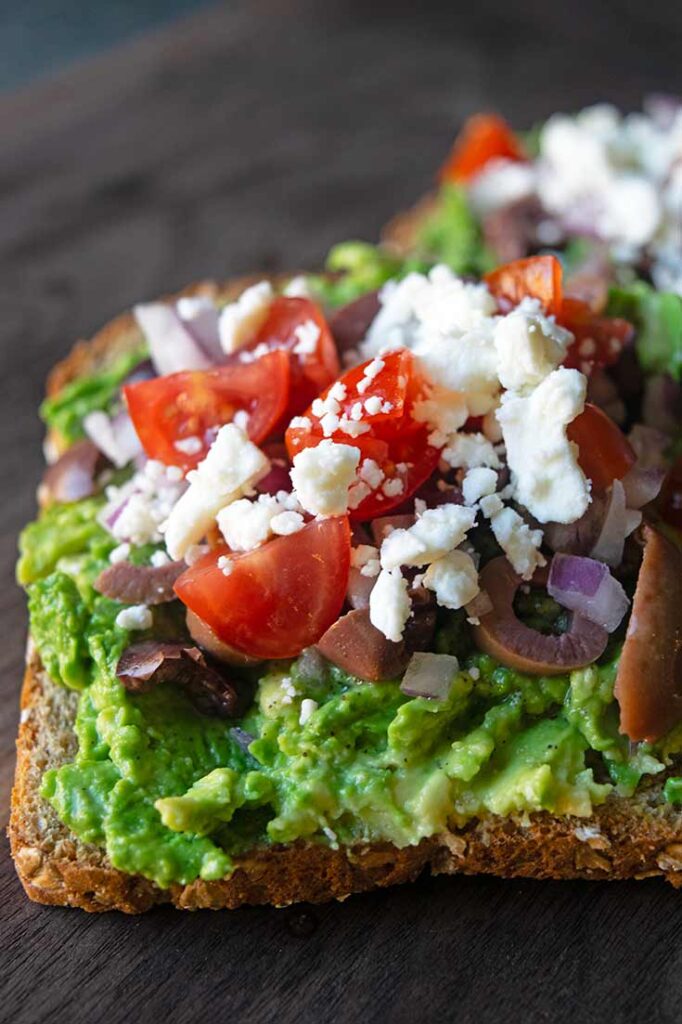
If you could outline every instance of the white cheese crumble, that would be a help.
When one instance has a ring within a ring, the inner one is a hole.
[[[160,568],[170,564],[170,559],[167,553],[162,550],[158,550],[153,552],[150,558],[150,564],[156,568]]]
[[[126,542],[123,542],[112,550],[109,556],[109,560],[111,564],[117,564],[126,561],[130,555],[131,547],[130,543]]]
[[[301,530],[305,524],[303,517],[299,512],[295,511],[284,510],[280,512],[271,519],[270,524],[270,528],[275,535],[288,536],[293,534]]]
[[[446,554],[429,565],[424,576],[423,585],[435,593],[437,602],[440,606],[456,610],[469,603],[479,592],[478,574],[477,567],[470,554],[460,550],[455,550]]]
[[[177,467],[168,467],[155,460],[148,460],[142,469],[135,473],[132,478],[120,487],[110,485],[105,491],[107,503],[98,519],[118,541],[140,545],[160,542],[162,538],[161,527],[186,488],[182,471]]]
[[[203,461],[187,475],[189,487],[172,509],[165,525],[166,548],[173,559],[182,558],[189,547],[203,538],[221,509],[247,492],[255,481],[267,473],[269,468],[269,461],[260,449],[234,424],[227,424],[220,429],[216,438]]]
[[[145,630],[150,628],[152,624],[152,612],[148,606],[141,604],[123,608],[116,617],[115,623],[120,628],[128,630]]]
[[[537,568],[545,565],[546,561],[539,550],[542,543],[542,531],[532,530],[515,510],[507,507],[495,513],[490,520],[493,533],[500,546],[511,563],[516,573],[526,580],[530,579]]]
[[[442,457],[452,468],[473,468],[477,467],[500,468],[501,464],[499,457],[490,441],[482,433],[468,433],[460,432],[451,437],[447,446],[442,453]]]
[[[474,505],[482,498],[494,494],[497,486],[498,478],[497,473],[492,469],[480,466],[472,468],[467,471],[462,483],[462,491],[465,504]]]
[[[318,703],[314,700],[310,698],[304,698],[301,702],[299,718],[299,723],[301,726],[305,725],[318,708]]]
[[[267,318],[275,294],[269,282],[263,281],[246,289],[236,301],[225,306],[219,315],[219,332],[221,347],[226,354],[234,353],[253,340]]]
[[[201,439],[197,436],[189,436],[189,437],[178,440],[174,442],[174,448],[180,452],[191,456],[199,453],[202,449],[203,445]]]
[[[516,498],[540,522],[571,523],[580,518],[586,510],[590,500],[590,486],[578,463],[578,449],[567,437],[566,430],[569,423],[583,411],[586,391],[586,378],[576,370],[561,367],[548,375],[529,396],[522,396],[510,391],[503,395],[501,406],[497,413],[506,445],[508,466],[512,472]]]
[[[234,569],[234,561],[227,556],[222,555],[218,557],[217,566],[218,568],[225,577],[231,575]]]
[[[304,356],[313,354],[317,347],[321,332],[319,326],[312,320],[307,320],[295,328],[294,334],[297,340],[292,351],[296,354]]]
[[[494,341],[498,362],[498,377],[504,388],[519,391],[536,386],[562,362],[573,336],[570,332],[558,326],[552,318],[543,315],[538,301],[526,298],[509,315],[499,318],[494,329]]]
[[[370,621],[387,639],[397,642],[401,641],[404,628],[411,613],[411,605],[407,580],[403,578],[399,568],[382,569],[370,593],[369,603]]]
[[[380,551],[381,564],[384,569],[393,569],[402,565],[419,567],[434,561],[460,545],[468,532],[474,524],[476,516],[475,510],[467,507],[453,504],[446,504],[430,509],[426,509],[409,529],[395,529],[384,538]]]
[[[289,280],[282,293],[287,297],[294,298],[303,298],[310,299],[312,296],[307,279],[304,275],[297,275]]]
[[[324,516],[343,515],[348,510],[349,489],[355,477],[360,457],[358,448],[324,439],[317,447],[305,448],[294,457],[291,473],[291,480],[302,507],[311,514]]]

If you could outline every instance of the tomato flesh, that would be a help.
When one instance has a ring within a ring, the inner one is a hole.
[[[285,413],[283,427],[295,415],[302,412],[322,390],[335,381],[341,371],[336,346],[330,329],[319,307],[313,302],[305,298],[279,296],[273,300],[267,318],[254,338],[246,347],[246,351],[267,347],[271,350],[283,349],[291,354],[291,383],[290,400]],[[306,330],[311,331],[311,323],[319,334],[311,340],[306,338]],[[232,360],[239,361],[242,350]]]
[[[147,456],[167,464],[179,466],[185,470],[193,469],[205,456],[218,428],[232,421],[236,412],[242,410],[248,413],[247,432],[252,442],[259,443],[269,436],[284,414],[289,401],[290,387],[290,358],[286,352],[277,349],[250,363],[237,364],[204,371],[186,371],[128,385],[122,389],[131,418]]]
[[[175,583],[175,591],[180,600],[206,623],[219,639],[246,655],[263,660],[295,657],[305,648],[316,643],[338,617],[344,603],[350,567],[350,528],[346,516],[312,521],[295,534],[278,537],[249,552],[231,554],[224,546],[211,552],[184,572]],[[233,569],[228,576],[218,566],[219,556],[228,554]]]
[[[562,280],[562,269],[559,261],[554,255],[542,255],[516,260],[497,268],[485,275],[484,279],[497,302],[501,313],[507,313],[525,298],[537,298],[546,314],[558,316],[561,312],[563,299]]]
[[[363,459],[375,460],[385,476],[379,486],[366,485],[370,491],[350,514],[354,520],[370,519],[402,504],[432,473],[438,463],[439,451],[427,442],[431,428],[424,423],[417,422],[412,415],[415,403],[426,396],[429,387],[418,372],[412,354],[405,348],[382,356],[383,367],[364,391],[357,391],[370,360],[350,370],[339,379],[345,390],[345,397],[339,401],[339,416],[346,416],[353,422],[353,408],[360,402],[363,406],[361,422],[369,429],[355,437],[340,428],[325,436],[320,417],[313,412],[312,405],[305,413],[308,424],[290,426],[286,433],[286,444],[291,459],[304,448],[317,446],[328,435],[333,441],[359,448]],[[381,407],[377,412],[369,412],[363,407],[368,399],[379,400]],[[328,388],[320,397],[323,404],[329,395]],[[401,483],[391,487],[385,480],[397,480]]]
[[[563,301],[561,313],[559,317],[560,323],[573,333],[574,340],[569,347],[564,363],[566,367],[578,369],[589,376],[594,370],[615,365],[626,346],[630,344],[634,335],[634,326],[622,318],[612,318],[595,315],[587,302],[572,296],[566,296]]]
[[[501,116],[493,114],[478,114],[468,119],[456,140],[447,161],[441,169],[439,177],[442,182],[466,183],[480,173],[488,162],[497,159],[504,159],[523,162],[526,158],[519,140]]]
[[[569,439],[577,445],[579,450],[578,462],[585,475],[591,480],[595,491],[600,492],[606,491],[613,481],[622,479],[634,464],[636,460],[635,452],[619,428],[601,409],[590,403],[586,403],[584,411],[569,424],[567,431]]]

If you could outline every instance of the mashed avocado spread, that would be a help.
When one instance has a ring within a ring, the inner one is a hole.
[[[65,824],[82,839],[104,847],[114,867],[151,878],[160,885],[221,878],[231,870],[234,856],[256,845],[307,838],[332,845],[387,840],[401,847],[484,815],[523,815],[538,810],[586,816],[613,791],[632,793],[642,775],[664,769],[656,751],[670,752],[670,742],[655,749],[640,744],[632,753],[618,731],[613,685],[620,645],[615,641],[597,664],[565,676],[530,678],[505,668],[469,647],[466,624],[459,613],[443,613],[435,649],[458,654],[461,670],[446,702],[408,698],[395,682],[365,683],[321,662],[313,673],[304,657],[291,663],[273,663],[252,679],[256,695],[251,709],[239,723],[200,715],[180,689],[168,684],[143,695],[130,695],[116,678],[115,667],[131,636],[114,622],[121,606],[96,593],[92,585],[115,543],[98,524],[99,498],[52,507],[23,532],[18,576],[29,592],[32,634],[46,669],[54,680],[80,691],[76,727],[78,750],[74,762],[44,773],[42,792]],[[178,630],[180,621],[171,605],[155,609],[154,637]],[[316,702],[307,721],[300,711],[304,698]],[[146,562],[153,549],[138,548],[130,557]]]

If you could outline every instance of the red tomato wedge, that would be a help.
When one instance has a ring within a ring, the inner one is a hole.
[[[523,149],[518,139],[503,118],[494,114],[477,114],[467,120],[456,140],[448,158],[439,173],[439,181],[444,182],[466,183],[475,177],[491,160],[500,159],[522,161],[526,159]]]
[[[568,438],[579,447],[578,462],[586,476],[592,481],[595,491],[603,492],[617,479],[622,479],[634,464],[636,460],[635,452],[617,425],[599,407],[587,402],[584,411],[569,424],[567,431]]]
[[[682,456],[673,465],[664,481],[659,502],[661,516],[664,521],[678,530],[682,531]]]
[[[542,255],[517,260],[499,267],[485,275],[484,279],[497,302],[501,312],[506,313],[527,297],[539,299],[545,314],[559,316],[562,309],[563,296],[562,285],[562,268],[558,259],[552,255]]]
[[[295,657],[305,648],[316,643],[337,618],[344,603],[350,567],[350,528],[346,516],[311,522],[296,534],[279,537],[250,552],[232,554],[224,547],[211,552],[184,572],[175,583],[175,591],[181,601],[205,622],[221,640],[248,656],[264,660]],[[218,558],[226,553],[232,559],[232,570],[228,576],[217,566]]]
[[[351,424],[361,423],[365,430],[356,437],[340,427],[325,435],[321,422],[324,416],[315,402],[305,413],[308,424],[290,426],[286,434],[287,449],[292,460],[302,448],[317,446],[327,435],[334,441],[360,448],[362,458],[376,461],[384,476],[377,487],[369,478],[365,484],[368,493],[349,514],[356,520],[370,519],[402,504],[432,473],[438,463],[439,451],[428,443],[429,427],[414,420],[412,415],[415,403],[426,396],[429,387],[417,369],[413,356],[408,350],[402,349],[381,356],[382,367],[364,391],[362,382],[368,380],[364,373],[372,359],[350,370],[340,378],[346,396],[338,401],[338,417],[346,417]],[[329,388],[320,397],[321,406],[329,398]],[[362,418],[355,420],[353,411],[360,405]],[[369,399],[371,412],[365,407]]]
[[[306,408],[320,392],[337,378],[341,371],[336,346],[330,329],[319,307],[309,299],[281,296],[274,299],[266,320],[246,350],[260,350],[266,345],[270,350],[283,349],[291,353],[291,385],[290,400],[286,412],[286,421]],[[230,360],[239,363],[241,352]]]
[[[236,412],[241,409],[248,413],[247,433],[252,441],[259,443],[267,438],[284,415],[290,397],[290,359],[288,353],[277,349],[249,363],[231,365],[210,370],[180,372],[126,386],[123,391],[130,415],[146,454],[167,464],[180,466],[185,470],[193,468],[203,459],[215,436],[216,429],[232,421]],[[198,438],[195,445],[187,440]]]
[[[594,370],[614,365],[618,360],[624,348],[630,344],[634,335],[634,327],[626,320],[595,315],[587,302],[572,296],[566,296],[563,301],[559,322],[574,334],[575,339],[570,346],[564,361],[565,366],[578,369],[589,376]]]

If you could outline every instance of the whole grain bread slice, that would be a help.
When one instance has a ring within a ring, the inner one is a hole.
[[[73,760],[77,746],[74,725],[78,695],[50,680],[29,640],[23,689],[9,835],[17,873],[28,896],[39,903],[74,906],[93,912],[115,909],[134,914],[166,902],[182,909],[232,908],[245,904],[285,905],[300,901],[317,902],[345,898],[350,894],[413,880],[426,868],[437,874],[492,874],[504,877],[616,879],[662,876],[677,887],[682,885],[682,812],[663,801],[661,777],[644,785],[632,799],[612,795],[590,818],[558,817],[542,812],[523,820],[489,816],[422,841],[419,845],[400,849],[386,842],[337,849],[310,841],[256,848],[238,859],[232,875],[221,880],[160,888],[141,876],[130,875],[113,867],[103,849],[81,841],[62,824],[53,809],[39,794],[43,772]],[[133,317],[129,313],[111,322],[89,342],[80,342],[48,378],[48,394],[55,394],[70,381],[93,370],[142,341]],[[208,281],[191,287],[182,294],[207,294],[229,301],[255,279],[251,276],[219,286]]]

